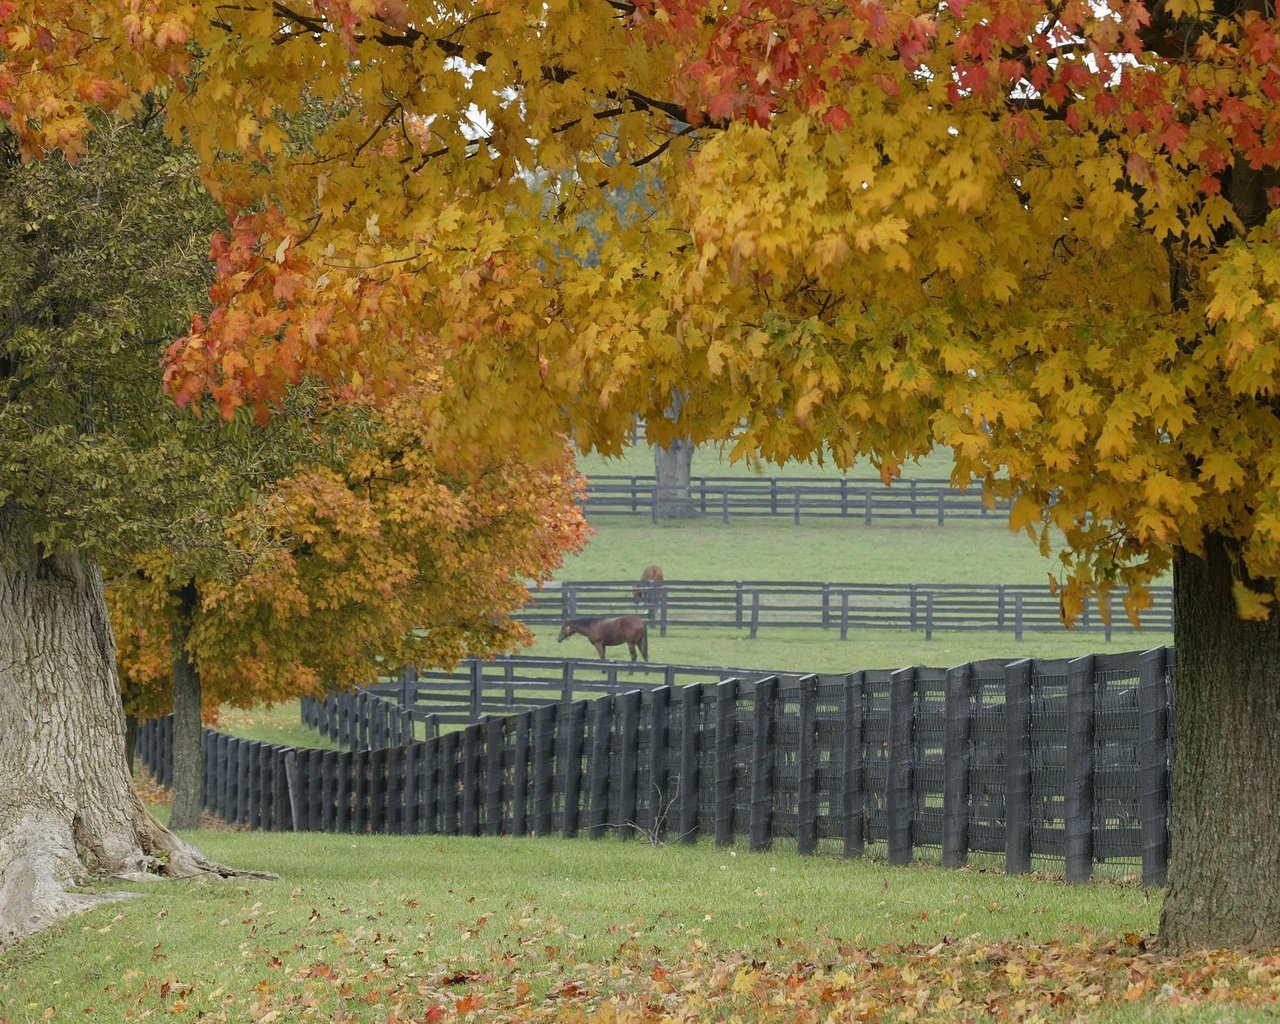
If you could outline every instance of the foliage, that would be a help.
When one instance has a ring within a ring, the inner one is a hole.
[[[695,385],[681,425],[701,438],[746,423],[738,445],[780,459],[829,447],[841,466],[868,452],[887,475],[938,440],[958,450],[957,473],[1016,499],[1012,521],[1050,544],[1049,522],[1064,533],[1065,614],[1091,590],[1120,586],[1131,615],[1143,607],[1142,585],[1167,568],[1174,547],[1197,552],[1206,530],[1237,541],[1240,611],[1264,616],[1280,565],[1280,464],[1274,456],[1274,169],[1280,163],[1277,20],[1246,5],[986,3],[830,6],[795,0],[597,2],[409,4],[399,0],[207,6],[166,3],[0,5],[8,115],[29,153],[76,145],[87,104],[110,105],[166,83],[169,129],[191,138],[210,186],[235,217],[217,252],[215,311],[170,352],[170,387],[185,402],[207,390],[227,413],[248,402],[260,412],[304,371],[384,394],[424,360],[455,381],[451,427],[504,444],[544,442],[545,435],[490,412],[519,400],[527,422],[576,426],[580,444],[614,448],[636,410],[656,424],[673,388]],[[630,218],[612,206],[643,170],[662,186],[665,206]],[[306,147],[290,142],[287,124],[318,100],[336,114]],[[546,211],[535,174],[561,181],[560,204]]]
[[[581,546],[587,529],[577,504],[578,481],[567,451],[558,464],[539,469],[496,454],[481,461],[462,461],[435,445],[435,424],[423,417],[421,396],[408,392],[376,416],[344,415],[345,430],[334,466],[305,465],[242,507],[227,528],[229,543],[242,552],[245,572],[199,579],[200,604],[187,641],[210,712],[223,702],[243,707],[359,683],[404,664],[451,665],[463,657],[508,651],[530,638],[525,628],[507,616],[527,598],[526,583],[546,580],[565,551]],[[109,597],[120,637],[119,657],[135,714],[164,714],[169,708],[169,623],[175,608],[167,550],[139,560],[145,571],[122,580]]]
[[[738,1019],[749,1021],[820,1019],[834,1011],[843,1019],[1005,1020],[1262,1020],[1275,1011],[1276,958],[1215,953],[1166,960],[1141,947],[1155,919],[1159,896],[1116,884],[1064,887],[1052,880],[798,857],[792,853],[751,854],[708,846],[651,848],[642,842],[308,836],[206,833],[204,844],[223,858],[275,864],[287,877],[251,888],[179,883],[73,921],[0,960],[0,1017],[21,1024],[56,1004],[58,1018],[114,1006],[122,1020],[151,1014],[233,1020],[358,1018],[407,1021]],[[618,878],[628,879],[625,906],[616,899]],[[512,861],[523,865],[513,884]]]
[[[221,212],[199,188],[191,159],[168,146],[158,121],[132,123],[101,118],[88,150],[75,166],[59,158],[20,166],[13,134],[0,129],[0,303],[0,451],[0,507],[21,511],[22,528],[14,540],[55,550],[72,543],[98,555],[118,554],[163,541],[182,549],[198,545],[205,535],[204,520],[228,484],[228,467],[216,455],[237,429],[183,419],[160,392],[158,365],[166,344],[206,302],[212,272],[206,256],[208,238],[221,221]]]

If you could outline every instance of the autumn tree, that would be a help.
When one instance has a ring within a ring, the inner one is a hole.
[[[423,413],[422,395],[410,390],[380,414],[353,409],[339,416],[338,449],[329,464],[304,467],[247,502],[227,523],[227,540],[242,556],[243,571],[173,581],[173,554],[164,548],[137,558],[138,572],[122,576],[108,594],[130,709],[145,718],[180,710],[183,682],[194,705],[194,726],[182,744],[175,733],[174,808],[182,807],[187,828],[198,826],[201,804],[200,717],[214,717],[220,704],[250,707],[367,683],[404,665],[450,666],[467,656],[508,652],[533,638],[510,614],[528,599],[527,585],[546,581],[565,551],[581,546],[587,529],[578,503],[581,487],[567,450],[558,465],[534,468],[509,455],[487,452],[469,458],[435,447],[438,425]]]
[[[59,158],[23,166],[14,134],[0,128],[0,420],[0,766],[7,784],[0,788],[0,945],[67,908],[91,904],[95,898],[61,891],[82,875],[81,858],[93,859],[106,874],[187,873],[221,870],[151,819],[134,794],[124,761],[123,730],[112,637],[102,600],[101,564],[118,570],[126,552],[162,544],[193,564],[204,563],[212,521],[233,506],[241,478],[234,457],[265,448],[265,435],[250,426],[182,415],[162,393],[159,363],[169,339],[205,304],[212,275],[207,255],[209,234],[221,223],[221,212],[198,187],[192,162],[168,145],[153,109],[131,123],[100,118],[87,151],[74,166]]]
[[[1280,709],[1280,461],[1275,454],[1279,307],[1280,27],[1272,6],[1251,0],[1089,3],[1006,0],[897,4],[803,0],[549,0],[541,4],[383,0],[247,0],[243,3],[0,3],[0,106],[31,154],[78,145],[87,105],[116,105],[163,86],[169,126],[191,138],[210,186],[234,218],[214,292],[215,310],[170,351],[169,386],[178,399],[266,409],[292,379],[313,372],[380,399],[425,366],[450,381],[448,428],[458,439],[548,453],[566,426],[582,445],[616,450],[637,412],[665,442],[662,412],[677,389],[688,392],[681,423],[693,439],[736,437],[736,450],[781,459],[828,451],[842,467],[865,455],[891,480],[904,459],[942,443],[956,450],[956,480],[1012,500],[1012,522],[1050,551],[1063,537],[1058,586],[1067,620],[1091,597],[1140,617],[1151,580],[1173,569],[1178,641],[1172,872],[1160,932],[1168,947],[1280,945],[1280,750],[1270,733]],[[621,218],[602,197],[641,171],[659,176],[668,202],[645,217]],[[290,152],[280,125],[316,100],[341,110],[306,152]],[[558,174],[569,184],[551,212],[527,184],[532,173]],[[598,262],[581,259],[601,236]]]

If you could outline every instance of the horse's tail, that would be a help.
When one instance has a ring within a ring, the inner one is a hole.
[[[639,648],[643,658],[647,663],[648,659],[647,638],[647,629],[642,625],[639,641]]]

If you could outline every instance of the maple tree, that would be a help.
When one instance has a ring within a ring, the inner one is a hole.
[[[491,452],[468,460],[434,446],[438,425],[422,414],[421,398],[411,390],[379,415],[347,412],[338,438],[340,449],[329,465],[303,466],[242,507],[227,523],[228,542],[242,554],[243,571],[175,580],[172,552],[163,548],[137,558],[138,572],[121,576],[108,593],[128,711],[142,718],[185,711],[196,719],[183,743],[175,733],[174,808],[184,808],[183,828],[198,827],[201,803],[200,715],[214,721],[220,704],[249,707],[361,684],[406,665],[451,666],[463,658],[510,651],[532,639],[526,627],[509,616],[528,599],[528,585],[546,581],[566,551],[581,547],[587,531],[579,503],[581,483],[565,450],[558,465],[532,466]],[[178,673],[192,675],[194,707],[179,709]]]
[[[1011,524],[1062,555],[1058,586],[1067,621],[1090,596],[1140,617],[1150,580],[1174,569],[1178,650],[1172,871],[1161,934],[1168,947],[1280,945],[1280,754],[1269,727],[1280,712],[1280,458],[1275,453],[1280,200],[1280,21],[1264,2],[954,0],[945,4],[779,0],[550,0],[542,4],[384,0],[251,0],[235,6],[165,0],[23,4],[0,2],[0,107],[31,154],[78,147],[88,106],[125,106],[153,90],[164,96],[169,129],[190,138],[208,186],[233,216],[219,247],[213,311],[169,351],[168,385],[179,401],[252,408],[262,417],[298,376],[315,373],[381,401],[425,368],[457,384],[442,402],[451,436],[546,456],[570,426],[579,444],[615,451],[637,412],[664,443],[663,411],[676,390],[686,393],[680,431],[693,440],[733,436],[736,450],[780,460],[828,451],[841,466],[868,455],[890,481],[903,460],[941,443],[956,451],[955,479],[1012,500]],[[662,182],[662,207],[625,217],[605,198],[646,173]],[[319,103],[329,112],[322,131],[300,143],[289,129]],[[540,172],[557,182],[552,203],[532,183]]]

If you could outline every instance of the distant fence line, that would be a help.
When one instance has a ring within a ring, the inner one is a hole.
[[[920,847],[939,848],[944,866],[963,866],[972,851],[1001,854],[1010,874],[1031,871],[1034,857],[1058,860],[1071,881],[1089,879],[1100,861],[1120,858],[1140,862],[1144,884],[1161,885],[1167,873],[1172,650],[1051,661],[975,662],[948,670],[911,668],[781,680],[777,677],[636,689],[483,718],[457,731],[428,730],[427,739],[406,739],[411,719],[388,702],[401,737],[387,746],[346,751],[299,750],[205,732],[205,802],[213,813],[250,828],[464,835],[613,835],[688,843],[705,836],[724,846],[743,835],[753,851],[786,836],[806,855],[828,839],[847,856],[860,856],[868,843],[884,843],[892,864],[908,863]],[[172,760],[172,728],[160,719],[139,730],[138,758],[164,780]],[[372,712],[378,700],[365,694],[363,711]]]
[[[732,517],[788,516],[798,524],[804,519],[827,518],[861,519],[867,525],[877,521],[930,520],[941,526],[949,519],[989,519],[1002,522],[1007,516],[1007,502],[987,507],[978,484],[961,493],[945,478],[899,480],[888,486],[876,480],[856,480],[843,477],[762,477],[692,476],[688,489],[659,488],[655,476],[593,474],[589,479],[583,507],[589,516],[618,515],[647,515],[655,519],[659,508],[677,507],[687,516],[715,516],[728,523]]]
[[[935,631],[988,631],[1012,633],[1017,641],[1027,632],[1063,631],[1058,597],[1038,584],[963,584],[736,581],[701,581],[671,579],[647,592],[638,606],[634,598],[635,581],[558,581],[544,586],[516,616],[530,625],[548,625],[579,616],[629,614],[640,610],[663,636],[669,627],[711,627],[746,631],[753,640],[761,629],[802,627],[838,631],[844,641],[853,630],[892,629],[922,632],[929,641]],[[1137,631],[1120,607],[1116,607],[1110,622],[1104,622],[1097,605],[1088,601],[1073,626],[1080,632],[1102,632],[1109,642],[1113,632],[1130,634]],[[1153,606],[1142,613],[1143,629],[1173,631],[1173,588],[1152,587]]]

